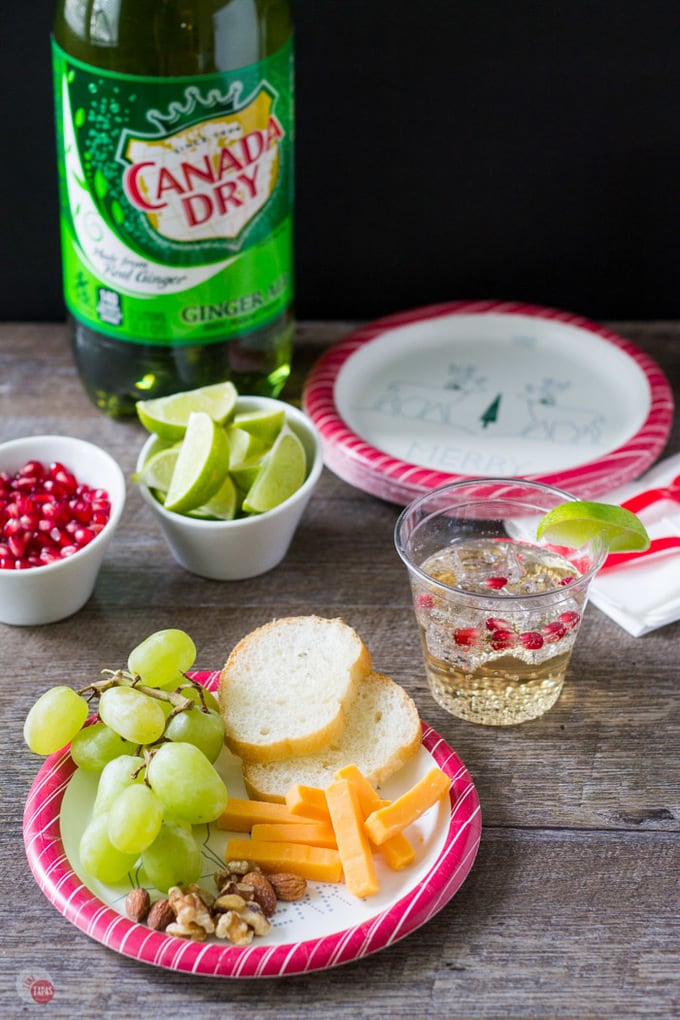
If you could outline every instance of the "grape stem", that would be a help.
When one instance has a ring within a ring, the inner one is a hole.
[[[190,679],[173,691],[167,691],[156,688],[149,687],[141,683],[141,677],[123,670],[110,670],[106,669],[101,672],[109,677],[107,679],[93,682],[78,691],[80,695],[92,697],[99,696],[105,691],[113,687],[123,686],[132,687],[150,697],[170,703],[173,707],[167,718],[167,722],[181,712],[186,711],[196,706],[196,702],[181,694],[182,690],[189,688],[197,690],[200,701],[200,711],[208,712],[201,685],[195,683]]]

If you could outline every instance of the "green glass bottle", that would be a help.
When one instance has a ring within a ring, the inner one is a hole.
[[[289,374],[292,348],[293,42],[289,0],[57,0],[53,46],[64,293],[71,326],[75,360],[85,389],[96,406],[115,417],[133,413],[135,401],[231,379],[242,393],[277,395]]]

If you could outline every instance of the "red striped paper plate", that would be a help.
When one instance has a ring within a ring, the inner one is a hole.
[[[472,477],[524,477],[555,485],[582,499],[594,499],[637,477],[652,464],[666,443],[673,420],[673,397],[668,380],[655,362],[627,340],[594,323],[569,313],[527,305],[495,302],[460,302],[431,306],[383,318],[349,335],[326,352],[311,370],[303,392],[303,407],[321,432],[326,466],[347,482],[385,500],[404,505],[423,492],[455,480]]]
[[[377,896],[363,900],[352,897],[342,885],[310,883],[304,901],[278,904],[270,934],[243,948],[215,940],[199,943],[158,932],[125,917],[124,898],[139,880],[135,874],[118,887],[104,886],[83,874],[78,858],[78,843],[93,802],[97,778],[76,770],[67,749],[47,758],[31,788],[24,810],[24,838],[27,858],[38,886],[59,912],[91,938],[124,955],[158,967],[213,977],[248,978],[284,976],[328,969],[387,948],[424,924],[446,905],[461,886],[473,865],[481,837],[481,814],[477,791],[465,766],[452,748],[431,728],[424,724],[421,753],[384,787],[384,796],[394,798],[435,764],[451,778],[450,797],[415,822],[409,834],[417,850],[416,863],[401,872],[391,872],[377,861],[381,888]],[[202,849],[205,865],[202,883],[209,890],[212,874],[222,866],[227,834],[205,826]],[[233,796],[246,796],[235,758],[219,764]],[[194,674],[207,688],[216,689],[219,673]]]

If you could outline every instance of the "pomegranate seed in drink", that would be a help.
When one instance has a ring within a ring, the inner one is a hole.
[[[513,630],[497,630],[492,635],[490,643],[492,648],[496,651],[512,648],[516,643],[517,637]]]
[[[469,627],[467,628],[457,628],[453,633],[454,640],[457,645],[465,647],[470,647],[476,644],[479,638],[478,631],[474,628]]]
[[[566,628],[563,622],[557,621],[556,621],[545,624],[542,628],[542,633],[545,640],[549,643],[554,643],[560,640],[566,634]]]
[[[506,619],[495,617],[489,617],[485,622],[486,629],[492,632],[502,630],[511,630],[511,625]]]
[[[524,647],[530,650],[537,650],[543,647],[544,643],[544,639],[541,634],[535,631],[523,632],[519,635],[520,641]]]

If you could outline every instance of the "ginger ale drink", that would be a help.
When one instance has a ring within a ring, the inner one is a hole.
[[[422,572],[434,580],[461,591],[460,599],[439,597],[436,586],[418,583],[413,597],[430,689],[438,702],[455,716],[488,725],[508,725],[539,716],[553,705],[561,692],[567,667],[585,603],[586,591],[573,565],[555,553],[523,543],[471,539],[440,550],[421,565]],[[549,599],[534,598],[561,589],[562,595]]]
[[[414,500],[400,515],[395,531],[396,549],[407,566],[429,688],[436,701],[454,716],[483,725],[511,725],[539,717],[558,701],[587,600],[590,584],[606,555],[606,546],[597,536],[576,550],[525,539],[548,511],[573,497],[542,483],[513,479],[474,479],[445,485]]]

